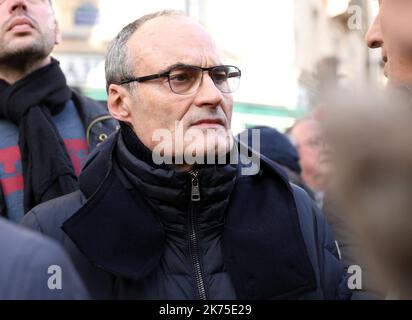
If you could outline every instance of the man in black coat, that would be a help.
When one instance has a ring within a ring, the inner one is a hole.
[[[93,298],[108,299],[346,299],[351,297],[344,266],[339,259],[335,242],[324,219],[312,201],[303,190],[289,183],[287,178],[274,162],[252,151],[244,150],[244,143],[237,148],[230,130],[234,93],[240,83],[241,71],[235,66],[223,64],[215,44],[204,28],[179,12],[164,11],[145,16],[126,26],[111,44],[107,53],[106,70],[109,111],[121,124],[121,130],[101,144],[90,156],[80,177],[80,191],[35,207],[23,220],[24,225],[53,237],[67,249]]]

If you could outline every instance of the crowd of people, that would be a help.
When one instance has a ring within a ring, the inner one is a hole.
[[[200,24],[178,11],[161,11],[146,15],[126,25],[109,45],[106,58],[107,108],[75,92],[68,85],[58,62],[50,55],[60,40],[60,30],[50,0],[0,0],[0,216],[0,299],[147,299],[160,300],[367,299],[411,298],[409,280],[410,253],[409,185],[412,181],[412,155],[408,150],[409,88],[412,84],[412,28],[412,2],[381,0],[378,16],[367,34],[366,43],[371,49],[380,48],[390,91],[352,101],[343,99],[350,106],[342,117],[338,92],[322,111],[298,120],[285,134],[268,127],[251,128],[235,138],[231,132],[233,94],[238,88],[242,75],[240,68],[225,63],[211,35]]]

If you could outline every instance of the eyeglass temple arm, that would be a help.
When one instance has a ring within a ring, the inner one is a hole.
[[[169,76],[169,72],[165,72],[165,73],[151,75],[142,77],[132,78],[126,80],[121,82],[120,85],[127,84],[133,82],[143,82],[156,79],[163,77],[167,77]]]
[[[241,77],[241,71],[239,69],[239,71],[230,73],[229,72],[228,77]]]

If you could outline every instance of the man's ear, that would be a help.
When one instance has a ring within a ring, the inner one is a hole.
[[[111,84],[108,91],[108,108],[110,113],[112,117],[120,121],[125,122],[131,123],[131,112],[132,98],[130,92],[122,86]]]

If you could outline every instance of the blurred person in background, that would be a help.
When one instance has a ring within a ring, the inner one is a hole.
[[[43,202],[74,191],[78,188],[77,177],[88,153],[107,137],[116,128],[116,122],[110,118],[106,108],[74,92],[67,86],[66,81],[58,62],[50,56],[54,46],[60,42],[60,32],[50,0],[2,0],[0,4],[0,215],[17,223],[33,207]]]
[[[238,140],[240,140],[242,136],[247,134],[248,142],[248,146],[252,148],[252,130],[259,130],[260,134],[260,147],[259,153],[281,166],[283,170],[285,170],[291,182],[305,190],[311,198],[315,200],[311,189],[306,185],[301,176],[301,167],[299,161],[299,156],[295,148],[288,137],[277,130],[273,128],[262,126],[258,126],[247,129],[237,136]]]
[[[299,152],[301,158],[300,163],[302,167],[304,181],[307,182],[313,191],[315,200],[325,216],[336,238],[340,256],[347,267],[362,265],[362,285],[358,292],[357,298],[362,299],[380,299],[382,296],[380,292],[376,287],[360,257],[359,244],[355,237],[352,229],[342,208],[336,204],[333,193],[330,192],[329,184],[334,174],[334,169],[331,161],[332,151],[330,147],[326,142],[327,140],[322,125],[324,118],[328,113],[327,103],[328,99],[326,94],[325,99],[325,104],[321,104],[312,111],[312,116],[301,120],[298,120],[292,128],[287,131],[292,141],[296,146]],[[335,95],[331,94],[332,101],[335,100]]]
[[[381,50],[384,73],[389,80],[387,93],[392,95],[391,103],[386,99],[386,109],[376,115],[376,107],[383,103],[371,97],[380,95],[374,91],[363,94],[362,100],[352,103],[360,109],[353,108],[347,109],[350,103],[340,107],[348,112],[333,115],[335,128],[329,123],[326,139],[334,141],[332,147],[335,159],[333,182],[341,187],[327,199],[325,211],[338,239],[342,245],[342,256],[349,258],[351,263],[370,254],[375,255],[373,259],[364,258],[362,264],[365,287],[384,296],[386,287],[379,288],[378,278],[389,287],[395,282],[404,280],[410,286],[409,276],[404,277],[407,255],[393,259],[395,255],[409,246],[407,239],[401,244],[403,229],[399,227],[399,237],[395,240],[396,226],[399,222],[411,224],[407,215],[408,209],[394,211],[390,204],[395,196],[392,192],[399,192],[399,207],[405,200],[405,191],[399,190],[404,187],[410,189],[400,177],[407,179],[411,176],[404,162],[410,160],[406,139],[409,135],[407,124],[399,128],[397,121],[404,122],[402,118],[411,114],[401,107],[408,103],[411,107],[412,65],[412,1],[402,1],[380,0],[378,14],[365,37],[368,48]],[[380,253],[376,237],[382,237],[381,244],[383,249]],[[398,163],[402,166],[398,172],[391,172]],[[392,279],[386,283],[382,279],[388,280],[392,273],[397,280]],[[389,268],[386,260],[392,260],[394,265]],[[398,135],[399,141],[393,139],[395,131]],[[392,254],[388,254],[391,243],[393,250]],[[392,140],[385,139],[386,132]],[[339,206],[335,201],[341,196]],[[386,187],[384,182],[387,177],[389,179]],[[351,224],[346,220],[354,217]],[[335,104],[338,99],[339,94],[335,96]],[[376,272],[376,267],[384,269]],[[337,135],[341,138],[337,144]],[[387,245],[383,245],[386,237]],[[409,289],[401,288],[403,292]]]
[[[0,300],[80,300],[88,299],[88,294],[81,280],[68,256],[58,244],[51,240],[47,239],[39,234],[16,225],[0,217]]]
[[[381,295],[391,299],[412,299],[412,151],[411,147],[412,133],[410,122],[412,111],[408,100],[402,100],[402,96],[398,96],[396,106],[393,105],[393,95],[385,96],[376,92],[363,91],[364,97],[350,102],[345,94],[345,105],[337,105],[330,109],[325,124],[326,137],[333,150],[333,175],[331,181],[331,193],[336,204],[340,208],[346,224],[353,233],[352,241],[357,244],[357,257],[362,259],[362,270],[365,280],[373,280],[367,286],[371,284]]]
[[[321,126],[318,120],[312,117],[308,117],[297,121],[287,132],[298,152],[300,160],[300,165],[302,169],[302,176],[303,180],[312,191],[319,207],[322,208],[324,199],[325,191],[330,173],[330,169],[326,147],[324,140],[323,134],[321,130]]]

